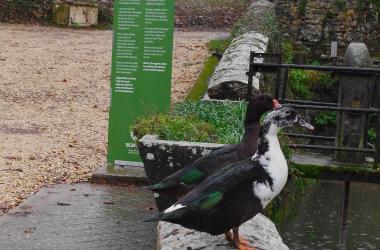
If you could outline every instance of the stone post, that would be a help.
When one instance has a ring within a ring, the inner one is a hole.
[[[367,125],[368,115],[362,113],[352,112],[340,112],[337,116],[336,146],[342,147],[359,148],[365,148],[367,141]],[[343,107],[360,108],[369,108],[371,101],[372,76],[351,74],[342,74],[340,78],[339,95],[339,106]],[[365,43],[351,43],[345,53],[344,62],[344,66],[351,67],[371,67],[372,61]],[[351,152],[336,152],[336,159],[340,161],[357,163],[365,161],[363,153]]]

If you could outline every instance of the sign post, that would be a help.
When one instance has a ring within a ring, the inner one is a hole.
[[[174,0],[114,0],[114,25],[111,86],[111,105],[109,119],[108,150],[108,163],[120,165],[141,165],[136,143],[132,138],[130,127],[137,118],[151,114],[168,110],[170,105],[173,40]]]

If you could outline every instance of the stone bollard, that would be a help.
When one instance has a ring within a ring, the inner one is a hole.
[[[340,112],[337,116],[336,146],[340,147],[359,148],[365,148],[367,141],[367,125],[368,115],[366,114],[354,112]],[[369,108],[371,101],[371,92],[373,79],[372,76],[351,74],[343,74],[340,76],[339,95],[339,100],[338,102],[340,107],[363,108]],[[358,68],[369,67],[373,64],[368,49],[364,43],[351,43],[345,53],[344,62],[344,66],[349,67],[360,67]],[[337,160],[346,162],[359,163],[364,161],[365,157],[364,153],[358,152],[336,152],[335,156]]]

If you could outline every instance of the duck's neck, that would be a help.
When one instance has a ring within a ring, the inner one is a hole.
[[[242,139],[240,144],[241,144],[249,146],[256,145],[258,136],[259,136],[260,123],[258,121],[246,126],[245,127],[245,132]]]
[[[260,117],[264,113],[256,108],[252,109],[254,110],[249,110],[246,115],[244,123],[245,132],[242,139],[240,144],[250,147],[257,144],[257,139],[259,134],[260,124]],[[253,148],[257,148],[255,147],[253,147]]]
[[[281,130],[276,125],[269,123],[264,123],[260,129],[258,143],[257,155],[260,156],[265,155],[268,151],[282,152],[280,146],[278,138],[278,132]]]

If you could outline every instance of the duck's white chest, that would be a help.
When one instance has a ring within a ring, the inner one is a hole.
[[[288,168],[286,160],[277,141],[277,143],[275,142],[269,143],[269,150],[263,155],[258,158],[261,165],[266,171],[272,180],[272,186],[268,181],[264,183],[253,182],[253,189],[254,193],[261,201],[262,207],[265,208],[271,200],[277,196],[281,191],[284,187],[287,181],[288,177]]]

